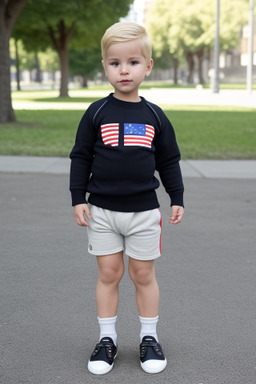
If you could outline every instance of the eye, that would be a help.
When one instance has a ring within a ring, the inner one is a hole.
[[[109,64],[114,67],[118,67],[119,63],[116,61],[112,62]]]
[[[138,64],[138,61],[136,60],[132,60],[130,64],[133,66],[134,66]]]

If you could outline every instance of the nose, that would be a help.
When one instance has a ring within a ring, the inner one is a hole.
[[[120,73],[123,75],[128,73],[128,69],[127,64],[121,64],[120,67]]]

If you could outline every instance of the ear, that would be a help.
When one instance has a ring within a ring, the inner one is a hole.
[[[107,74],[104,61],[102,60],[101,62],[105,72],[105,73],[107,77]]]
[[[154,63],[152,57],[147,64],[146,75],[144,76],[148,77],[151,73]]]

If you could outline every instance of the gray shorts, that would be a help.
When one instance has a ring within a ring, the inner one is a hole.
[[[161,256],[161,242],[162,220],[160,210],[156,209],[140,212],[119,212],[107,210],[93,205],[89,205],[92,217],[92,219],[88,220],[90,225],[87,229],[88,233],[88,252],[95,255],[100,256],[112,254],[123,251],[129,256],[138,260],[152,260]]]

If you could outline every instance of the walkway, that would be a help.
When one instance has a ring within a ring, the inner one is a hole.
[[[182,172],[184,177],[207,178],[243,179],[256,179],[256,160],[241,160],[243,161],[231,160],[224,161],[216,160],[182,160],[181,163]],[[68,158],[47,157],[35,157],[13,156],[0,156],[0,172],[9,173],[33,173],[56,174],[63,175],[69,173],[70,161]]]

